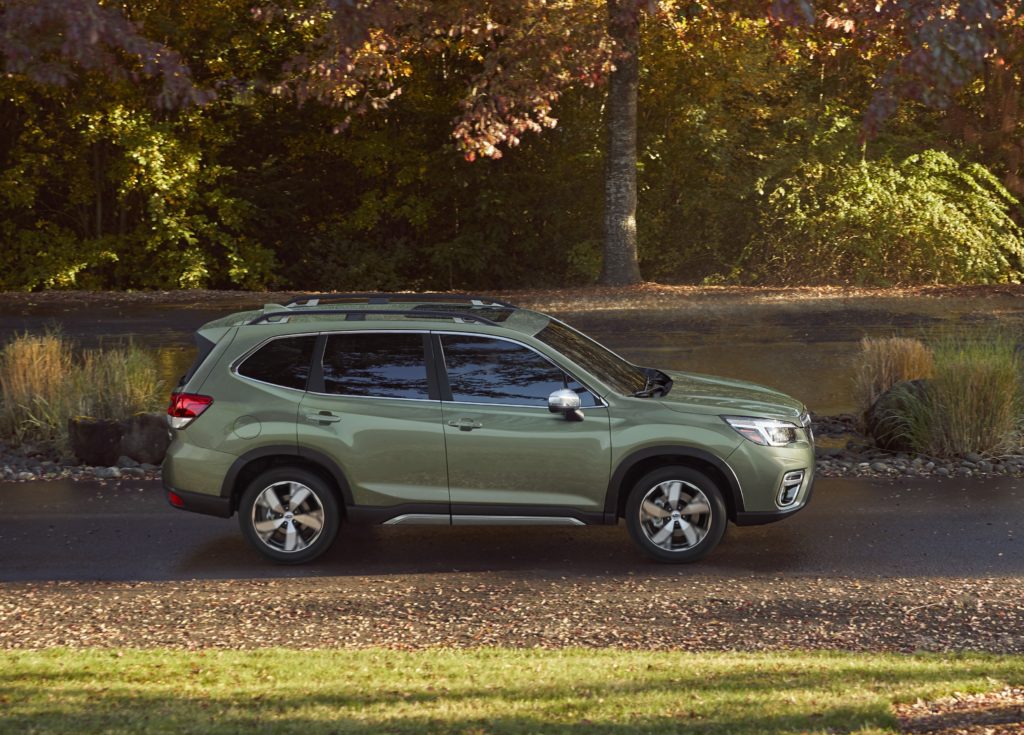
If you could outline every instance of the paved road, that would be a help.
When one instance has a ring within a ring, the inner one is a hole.
[[[624,527],[563,528],[348,527],[323,559],[304,567],[280,567],[264,561],[243,542],[235,522],[176,511],[166,504],[158,482],[123,482],[113,484],[57,482],[0,484],[0,581],[61,580],[163,580],[373,576],[383,577],[445,572],[518,574],[543,578],[569,575],[580,578],[632,574],[644,577],[678,576],[680,568],[651,563],[631,546]],[[1024,577],[1024,480],[920,481],[911,484],[849,479],[820,479],[810,508],[784,522],[762,527],[730,529],[722,546],[702,563],[684,568],[683,573],[726,578],[765,574],[796,577]]]

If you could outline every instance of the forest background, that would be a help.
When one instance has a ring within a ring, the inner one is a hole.
[[[982,49],[974,69],[947,68],[948,94],[917,90],[899,77],[916,45],[929,47],[905,2],[881,20],[882,2],[797,6],[806,23],[783,23],[786,9],[741,2],[634,3],[632,38],[615,33],[616,1],[538,0],[473,7],[473,18],[444,16],[445,3],[429,4],[420,19],[360,15],[361,4],[307,0],[257,6],[252,0],[8,0],[0,4],[4,72],[0,84],[0,290],[53,288],[496,289],[589,284],[603,279],[610,84],[627,59],[622,48],[637,47],[636,180],[635,244],[642,278],[670,283],[833,284],[1001,283],[1024,280],[1024,77],[1024,19],[1013,3],[999,4],[1000,50]],[[934,13],[959,13],[957,3],[931,3]]]

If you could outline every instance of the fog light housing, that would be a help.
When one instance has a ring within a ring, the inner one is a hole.
[[[805,475],[805,470],[789,471],[783,477],[778,497],[778,503],[779,507],[785,507],[791,505],[796,501],[803,483]]]

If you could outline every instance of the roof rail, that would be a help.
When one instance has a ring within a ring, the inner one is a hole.
[[[301,315],[325,316],[330,315],[345,315],[345,321],[364,320],[367,315],[387,315],[425,318],[447,318],[478,323],[490,326],[499,326],[495,321],[467,312],[438,310],[408,309],[295,309],[267,312],[250,320],[247,324],[252,325],[270,321],[275,318],[284,318]]]
[[[340,292],[313,294],[294,297],[285,304],[286,307],[299,306],[317,306],[323,301],[364,301],[368,304],[386,304],[410,302],[466,303],[473,306],[487,306],[514,309],[518,308],[512,304],[486,296],[467,294],[456,294],[432,292],[415,293],[367,292]]]

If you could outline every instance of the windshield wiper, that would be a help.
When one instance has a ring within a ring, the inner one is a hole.
[[[647,374],[644,388],[633,393],[633,397],[640,397],[645,398],[666,395],[671,387],[672,383],[671,379],[666,374],[653,370]]]

